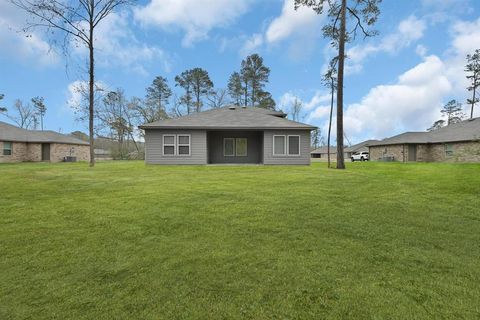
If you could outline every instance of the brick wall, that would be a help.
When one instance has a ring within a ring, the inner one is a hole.
[[[50,146],[50,162],[59,162],[63,161],[64,157],[69,156],[77,157],[77,161],[89,161],[90,153],[89,146],[83,145],[59,144],[52,143]]]
[[[25,160],[27,156],[27,144],[25,143],[17,142],[13,142],[12,145],[12,154],[10,155],[3,155],[3,141],[0,141],[0,163],[18,162],[25,161]]]
[[[42,160],[42,143],[34,143],[12,142],[12,155],[3,155],[3,141],[0,141],[0,163],[17,162],[37,162]],[[61,162],[65,156],[69,156],[71,155],[77,157],[77,161],[89,161],[90,152],[89,147],[90,146],[82,145],[62,144],[54,143],[50,143],[50,162]]]
[[[420,144],[416,146],[416,154],[418,162],[480,162],[480,141],[473,141],[471,142],[462,142],[450,143],[453,154],[448,156],[446,153],[446,143],[430,144]],[[374,146],[370,147],[370,156],[371,160],[377,160],[385,155],[390,156],[394,156],[395,161],[403,161],[403,159],[408,159],[408,144],[403,149],[403,145],[392,145],[388,146]],[[403,157],[403,151],[405,157]]]
[[[370,160],[377,161],[386,156],[389,157],[394,157],[394,161],[398,161],[402,162],[406,161],[403,159],[408,159],[408,147],[403,145],[388,145],[386,146],[373,146],[369,147],[369,152]]]

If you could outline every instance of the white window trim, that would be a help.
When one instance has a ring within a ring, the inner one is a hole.
[[[190,156],[191,156],[191,135],[189,134],[178,134],[176,138],[176,141],[177,145],[175,149],[176,151],[176,155],[181,157]],[[187,154],[180,154],[179,150],[181,146],[188,146],[189,148],[189,153]],[[188,136],[189,138],[189,143],[187,144],[182,144],[181,145],[179,137],[181,136],[184,137],[184,136]]]
[[[300,135],[288,135],[287,138],[287,155],[290,156],[295,156],[297,157],[301,155],[301,148],[300,144],[301,140]],[[298,137],[298,154],[290,154],[289,143],[289,141],[290,137]]]
[[[13,142],[9,141],[5,141],[2,143],[2,147],[0,155],[8,157],[13,155]],[[8,149],[5,148],[5,144],[8,143],[10,144],[10,148]],[[5,150],[9,150],[10,152],[10,154],[9,155],[5,154]]]
[[[235,138],[224,138],[223,141],[223,156],[226,157],[235,157],[236,146],[236,142]],[[232,140],[233,142],[232,154],[230,155],[225,154],[225,149],[226,151],[225,145],[225,141],[227,140]]]
[[[248,139],[243,137],[238,137],[236,138],[235,139],[235,156],[240,157],[248,157]],[[245,139],[245,144],[246,148],[245,150],[245,154],[241,155],[238,155],[237,152],[237,139]]]
[[[273,135],[272,144],[273,142],[273,156],[286,156],[287,154],[287,136],[285,135]],[[277,137],[283,137],[284,139],[284,153],[280,154],[277,154],[275,148],[275,138]]]
[[[162,137],[162,155],[168,157],[172,157],[176,156],[176,138],[177,138],[175,134],[164,134]],[[174,150],[174,153],[172,154],[165,154],[165,147],[168,146],[173,146]],[[166,144],[165,141],[165,137],[173,137],[174,139],[174,143],[172,144]]]

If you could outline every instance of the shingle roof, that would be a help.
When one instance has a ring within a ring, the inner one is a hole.
[[[379,140],[367,140],[360,143],[353,145],[349,147],[345,148],[345,152],[358,152],[364,150],[362,149],[366,149],[363,151],[368,151],[368,147],[367,146],[378,141]]]
[[[139,128],[148,130],[149,129],[304,129],[311,130],[317,128],[313,126],[285,119],[285,114],[282,112],[253,107],[233,107],[231,106],[192,114],[177,118],[162,120],[140,126]]]
[[[49,131],[29,130],[17,127],[0,121],[0,141],[24,142],[51,143],[73,144],[80,145],[89,145],[89,143],[76,138],[58,133],[59,132]]]
[[[311,150],[311,154],[327,154],[328,152],[328,147],[326,146],[322,146],[324,147],[317,148],[312,151]],[[336,146],[330,146],[330,154],[336,154],[337,150]]]
[[[475,118],[473,119],[465,120],[461,122],[454,124],[429,132],[407,132],[379,141],[368,144],[370,146],[401,144],[422,144],[433,143],[456,142],[465,141],[480,140],[480,118]]]

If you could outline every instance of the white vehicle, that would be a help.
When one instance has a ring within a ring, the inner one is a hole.
[[[352,162],[357,161],[368,161],[369,159],[369,152],[365,152],[367,151],[363,152],[359,152],[355,153],[351,156],[351,160]]]

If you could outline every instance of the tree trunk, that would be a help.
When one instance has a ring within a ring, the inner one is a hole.
[[[345,48],[346,19],[346,0],[342,0],[340,33],[339,36],[339,46],[338,69],[338,76],[337,99],[337,169],[345,169],[344,154],[343,129],[343,98],[344,76]]]
[[[473,86],[473,96],[471,110],[471,114],[470,119],[473,119],[473,114],[475,102],[476,96],[476,89],[475,84],[477,83],[477,79],[475,78],[474,77]]]
[[[334,80],[332,77],[331,82],[331,102],[329,120],[328,136],[327,139],[328,140],[327,145],[327,149],[328,167],[329,169],[331,164],[330,153],[330,144],[331,134],[332,118],[333,114],[334,96]]]
[[[94,42],[93,35],[93,19],[90,22],[90,32],[89,37],[90,35],[89,54],[89,131],[90,153],[90,167],[93,167],[95,165],[94,148],[94,47],[93,40]]]

